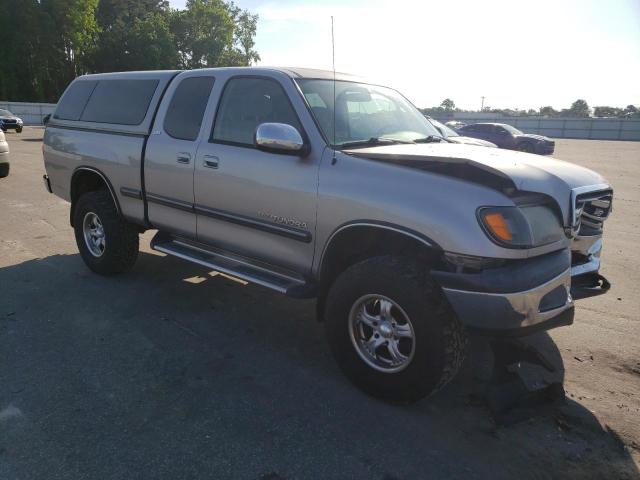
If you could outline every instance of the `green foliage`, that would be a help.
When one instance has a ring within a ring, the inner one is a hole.
[[[551,117],[556,115],[559,113],[551,106],[545,106],[540,108],[539,113],[539,114],[543,116],[547,116]]]
[[[249,65],[259,60],[254,43],[258,17],[232,3],[219,0],[188,0],[186,10],[172,10],[166,0],[0,0],[0,44],[4,47],[0,58],[0,99],[16,101],[56,102],[68,84],[76,76],[88,73],[115,71],[165,69],[186,69],[208,67]]]
[[[569,109],[562,109],[561,114],[565,116],[576,117],[589,117],[590,113],[590,108],[585,100],[579,99],[573,102]]]
[[[454,101],[448,98],[447,98],[441,102],[440,107],[441,107],[446,111],[454,111],[456,107]]]

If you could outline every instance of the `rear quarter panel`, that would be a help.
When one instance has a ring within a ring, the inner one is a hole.
[[[99,171],[109,179],[119,203],[122,213],[127,219],[136,222],[142,222],[144,218],[143,202],[121,195],[120,188],[125,187],[141,190],[141,155],[144,140],[143,136],[122,135],[62,128],[51,126],[46,129],[44,137],[44,150],[45,168],[50,180],[53,193],[70,202],[71,180],[74,173],[79,167],[89,167]]]

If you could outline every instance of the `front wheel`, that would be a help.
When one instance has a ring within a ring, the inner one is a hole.
[[[16,129],[16,133],[21,133],[23,131],[23,127],[17,127]]]
[[[83,194],[78,200],[74,212],[74,227],[76,242],[80,253],[86,265],[94,272],[103,275],[109,275],[124,272],[131,269],[137,258],[139,247],[139,238],[137,228],[126,221],[118,214],[112,198],[107,190],[99,190]]]
[[[535,150],[533,145],[529,142],[523,142],[518,145],[517,149],[520,151],[528,153],[534,153]]]
[[[373,396],[388,400],[410,402],[418,400],[438,390],[454,377],[462,364],[466,348],[466,336],[463,328],[438,288],[428,275],[428,270],[408,259],[385,256],[366,260],[349,268],[339,276],[330,289],[327,297],[325,323],[327,336],[335,358],[346,376],[358,387]]]

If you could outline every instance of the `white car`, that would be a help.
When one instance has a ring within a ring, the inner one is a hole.
[[[7,142],[4,133],[0,128],[0,179],[8,176],[10,168],[9,161],[9,146]]]

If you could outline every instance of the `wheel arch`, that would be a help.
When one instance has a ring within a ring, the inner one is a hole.
[[[351,222],[336,228],[325,243],[316,271],[316,277],[318,281],[318,292],[317,313],[318,319],[322,320],[324,313],[324,300],[330,286],[338,275],[347,268],[361,261],[375,256],[388,255],[416,256],[423,259],[427,262],[435,262],[441,257],[443,250],[438,244],[428,237],[412,230],[398,225],[383,222],[362,220]]]
[[[121,211],[118,199],[111,183],[106,175],[98,169],[91,167],[82,166],[76,168],[72,175],[70,185],[70,196],[71,200],[70,217],[70,223],[72,228],[75,209],[78,200],[82,194],[92,191],[96,191],[102,189],[107,189],[111,196],[118,214],[120,215]]]

